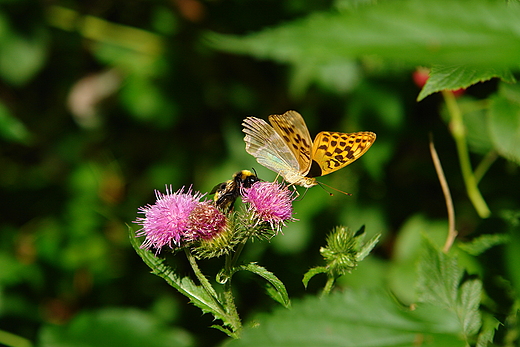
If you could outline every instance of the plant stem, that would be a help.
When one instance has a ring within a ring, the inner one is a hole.
[[[224,284],[224,301],[223,305],[227,316],[224,323],[229,326],[234,334],[229,335],[235,338],[239,337],[237,334],[242,326],[234,301],[231,285],[231,276],[226,272],[227,279],[227,280]],[[220,303],[218,296],[215,290],[208,280],[203,274],[198,266],[195,258],[189,250],[185,249],[186,255],[197,278],[205,290]],[[227,272],[227,265],[228,261],[226,256],[226,271]]]
[[[224,292],[223,290],[226,311],[230,317],[233,321],[233,328],[234,332],[239,333],[242,326],[240,318],[237,311],[231,284],[233,275],[236,271],[236,265],[241,253],[245,246],[250,236],[249,234],[236,248],[235,252],[226,255],[225,261],[224,272],[224,279],[223,283],[224,287]]]
[[[459,161],[468,196],[474,207],[481,218],[485,218],[489,217],[491,213],[477,186],[477,180],[473,172],[471,165],[468,146],[466,140],[465,128],[463,123],[462,114],[454,96],[452,92],[448,91],[442,91],[443,96],[451,119],[450,124],[450,130],[455,141],[459,158]]]
[[[242,326],[242,325],[236,306],[232,289],[231,274],[228,278],[224,285],[224,289],[223,291],[225,303],[225,308],[227,313],[230,318],[230,323],[232,324],[233,330],[238,335]],[[225,275],[228,276],[228,274]]]
[[[490,150],[485,156],[474,171],[475,178],[478,184],[482,178],[487,171],[495,161],[498,157],[498,153],[494,150]]]
[[[329,294],[332,289],[332,288],[334,284],[335,280],[334,276],[327,276],[327,278],[328,278],[323,290],[322,294],[321,295],[322,297]]]
[[[187,248],[185,248],[185,253],[194,272],[196,276],[200,283],[207,292],[218,301],[218,297],[216,292],[213,287],[209,281],[204,275],[198,266],[198,265],[195,258]]]
[[[447,254],[452,245],[458,233],[455,228],[455,213],[453,203],[450,192],[448,184],[443,171],[441,163],[436,150],[432,139],[430,137],[430,150],[433,162],[440,182],[445,199],[447,208],[449,226],[448,233],[443,250]]]

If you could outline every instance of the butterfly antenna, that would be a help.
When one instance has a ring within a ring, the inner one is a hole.
[[[332,189],[348,196],[352,196],[352,194],[350,193],[348,193],[333,187],[321,182],[317,182],[320,186],[323,189],[327,192],[328,192],[330,196],[333,196],[334,194],[326,189],[325,187]]]

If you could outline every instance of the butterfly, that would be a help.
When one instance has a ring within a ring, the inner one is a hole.
[[[263,120],[255,117],[247,117],[242,123],[247,152],[256,158],[258,163],[282,176],[289,184],[298,185],[308,188],[317,185],[316,177],[327,175],[350,164],[359,158],[369,149],[376,139],[376,134],[368,131],[362,132],[348,133],[321,131],[316,137],[313,143],[303,117],[298,112],[290,110],[281,115],[269,115],[270,125]]]
[[[210,194],[214,194],[214,204],[221,210],[228,213],[233,207],[235,201],[241,194],[241,188],[249,188],[256,182],[260,180],[255,174],[248,170],[242,170],[237,172],[233,175],[231,180],[228,180],[217,185],[213,188]]]

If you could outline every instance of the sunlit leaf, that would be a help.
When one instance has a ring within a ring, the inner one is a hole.
[[[291,310],[278,310],[271,315],[257,318],[258,327],[245,329],[240,340],[230,341],[229,345],[234,347],[257,346],[283,347],[287,346],[312,347],[318,346],[337,347],[363,347],[367,346],[396,347],[412,346],[421,340],[421,346],[465,346],[458,336],[461,332],[456,323],[456,318],[453,314],[430,305],[421,305],[414,311],[403,309],[387,294],[380,292],[346,291],[333,293],[329,296],[322,298],[311,297],[294,304]]]
[[[515,79],[511,72],[506,69],[489,68],[481,69],[467,65],[449,66],[444,66],[434,65],[431,70],[429,77],[425,85],[417,98],[419,102],[430,94],[444,90],[455,90],[468,87],[479,82],[487,81],[492,78],[497,77],[507,82],[514,83]]]
[[[184,295],[189,298],[191,303],[198,307],[205,313],[211,313],[217,318],[225,322],[227,317],[223,309],[215,299],[211,297],[208,292],[204,290],[202,286],[197,285],[188,277],[181,277],[175,273],[174,269],[167,265],[164,259],[158,257],[148,250],[140,248],[139,240],[133,235],[133,233],[129,227],[130,233],[130,240],[133,247],[136,252],[151,269],[153,273],[162,278],[170,285]]]
[[[467,1],[408,0],[381,2],[361,7],[350,11],[313,14],[306,18],[301,19],[245,36],[238,36],[215,34],[208,35],[209,43],[215,48],[234,53],[247,54],[260,58],[295,64],[327,64],[331,62],[374,55],[391,60],[404,62],[413,65],[452,64],[494,67],[499,66],[517,67],[520,50],[520,7],[513,3],[507,4],[499,2],[472,1],[469,7]]]
[[[431,244],[428,240],[425,240],[423,254],[422,258],[419,264],[418,279],[418,284],[419,300],[434,305],[447,309],[457,316],[461,328],[466,338],[476,334],[482,323],[480,313],[478,310],[482,291],[482,283],[477,279],[473,279],[462,281],[464,273],[464,269],[458,265],[457,259],[450,255],[444,253]]]
[[[241,270],[249,271],[263,278],[269,282],[272,287],[267,287],[275,290],[268,289],[268,293],[272,296],[271,297],[286,307],[290,307],[290,302],[288,294],[284,284],[271,272],[259,265],[254,263],[250,263],[248,264],[240,266],[236,269]]]

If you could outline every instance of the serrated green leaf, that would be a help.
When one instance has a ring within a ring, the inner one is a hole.
[[[275,291],[268,290],[268,293],[272,298],[286,307],[290,307],[290,300],[285,286],[274,274],[263,267],[255,263],[250,263],[245,265],[241,265],[237,267],[237,270],[242,270],[249,271],[265,279],[271,284]]]
[[[468,87],[479,82],[487,81],[495,77],[501,78],[504,82],[514,83],[516,81],[510,70],[498,68],[479,68],[472,66],[465,65],[449,66],[442,66],[436,65],[431,68],[428,80],[417,97],[417,101],[420,101],[429,95],[444,90],[455,90]]]
[[[475,280],[470,280],[463,283],[460,288],[458,302],[460,303],[458,312],[463,325],[463,329],[466,335],[470,336],[476,334],[481,326],[482,325],[480,312],[478,310],[480,303],[482,291],[482,284],[480,280],[474,279]]]
[[[306,289],[308,284],[311,278],[318,274],[323,274],[321,273],[327,274],[328,272],[327,268],[325,267],[314,267],[307,271],[304,275],[302,281]]]
[[[515,3],[506,4],[501,2],[481,1],[472,1],[407,0],[379,2],[360,7],[351,11],[312,14],[306,18],[301,19],[245,36],[220,35],[214,33],[207,36],[210,45],[216,49],[294,64],[327,64],[332,62],[374,55],[385,59],[407,63],[413,66],[419,65],[430,66],[434,64],[449,65],[466,65],[490,67],[518,67],[518,57],[520,53],[520,7]]]
[[[492,102],[489,110],[488,119],[491,138],[498,153],[502,156],[520,165],[520,101],[518,94],[519,87],[502,85],[500,93],[492,98]]]
[[[463,243],[459,243],[458,246],[459,248],[472,255],[476,256],[481,254],[487,250],[495,246],[507,243],[510,239],[509,235],[503,234],[484,234],[474,239],[470,242]]]
[[[418,273],[419,277],[418,279],[419,301],[440,305],[446,308],[453,308],[457,299],[458,288],[463,275],[463,269],[459,267],[456,259],[443,253],[432,245],[429,240],[425,239],[423,249],[423,255],[419,265]]]
[[[447,221],[443,220],[435,220],[427,219],[423,214],[417,214],[410,217],[402,226],[394,242],[393,251],[393,261],[390,267],[388,276],[391,289],[400,300],[406,303],[412,303],[417,301],[417,290],[416,285],[418,276],[417,265],[424,252],[422,247],[423,237],[423,233],[427,232],[429,238],[433,239],[438,247],[442,247],[446,238],[448,227]]]
[[[492,341],[496,331],[501,324],[500,321],[493,317],[489,316],[485,316],[484,322],[481,331],[478,336],[476,347],[485,347],[489,346]]]
[[[356,260],[359,262],[363,260],[366,256],[368,256],[371,251],[376,245],[378,242],[380,238],[381,234],[376,234],[375,236],[371,238],[368,242],[363,244],[356,257]]]
[[[248,346],[261,347],[314,347],[319,346],[336,347],[366,347],[370,346],[387,347],[414,346],[419,339],[422,346],[465,346],[459,337],[460,332],[455,315],[432,305],[420,305],[413,311],[404,309],[385,293],[381,291],[356,291],[348,290],[343,292],[336,292],[322,298],[310,297],[294,304],[291,310],[277,310],[270,316],[256,317],[259,327],[244,329],[239,340],[229,341],[228,347],[244,347]]]
[[[218,301],[212,296],[201,286],[196,285],[189,277],[179,277],[171,267],[165,263],[165,260],[155,256],[153,253],[148,250],[140,248],[139,242],[131,228],[129,226],[130,241],[135,251],[150,268],[154,274],[162,278],[170,285],[184,295],[189,298],[190,302],[199,308],[205,313],[209,313],[213,314],[215,318],[222,320],[226,325],[228,322],[228,317],[224,310]]]
[[[452,256],[448,255],[437,249],[431,244],[429,240],[425,239],[423,256],[419,264],[419,272],[418,284],[419,298],[420,302],[424,302],[439,306],[449,310],[457,316],[464,335],[467,339],[478,331],[482,323],[480,313],[478,309],[482,292],[482,284],[478,279],[468,280],[461,284],[464,271],[458,264],[457,259]]]

